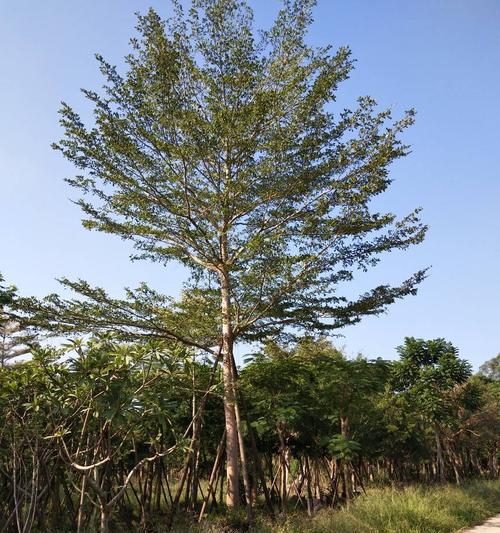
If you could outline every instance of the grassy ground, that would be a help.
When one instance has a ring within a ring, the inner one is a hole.
[[[281,517],[274,523],[259,515],[252,530],[258,533],[415,533],[438,533],[455,532],[463,528],[480,523],[489,517],[500,512],[500,480],[475,482],[459,487],[453,485],[428,487],[415,486],[403,489],[370,489],[368,494],[360,497],[348,508],[339,510],[323,509],[310,519],[303,511],[294,512],[285,517]],[[211,517],[201,525],[178,524],[175,529],[179,532],[189,531],[209,533],[236,531],[244,531],[237,526],[238,522],[237,516],[230,520],[226,517]]]

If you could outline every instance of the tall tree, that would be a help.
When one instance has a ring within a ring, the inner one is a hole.
[[[339,109],[335,96],[338,85],[348,78],[354,64],[349,49],[313,48],[306,43],[306,33],[312,21],[313,0],[285,0],[271,28],[258,34],[253,29],[252,11],[244,0],[194,0],[186,15],[178,1],[173,0],[173,17],[163,22],[153,10],[138,18],[139,37],[132,40],[133,52],[126,57],[127,71],[123,74],[97,55],[106,82],[103,93],[82,91],[94,106],[94,123],[88,126],[67,103],[61,107],[61,122],[66,135],[55,147],[80,170],[77,176],[67,181],[85,194],[78,202],[85,215],[84,226],[132,241],[138,253],[133,258],[161,262],[178,260],[191,269],[205,315],[213,312],[215,298],[219,306],[215,344],[203,341],[162,316],[162,297],[147,289],[129,294],[129,301],[113,301],[101,290],[80,282],[64,282],[89,299],[83,306],[78,300],[66,301],[53,296],[37,306],[31,302],[39,321],[80,330],[113,329],[172,338],[210,351],[216,343],[222,347],[224,381],[228,491],[227,505],[239,504],[239,474],[232,346],[239,339],[257,339],[270,334],[289,335],[296,330],[327,332],[359,321],[365,315],[377,315],[397,299],[415,292],[426,271],[419,271],[397,286],[381,285],[351,300],[339,292],[339,286],[353,279],[356,270],[365,270],[379,262],[380,254],[421,242],[427,229],[419,221],[418,210],[399,220],[394,214],[375,211],[371,200],[386,190],[391,181],[387,172],[391,163],[409,152],[400,139],[401,132],[414,121],[411,110],[394,123],[388,110],[378,111],[374,99],[361,97],[355,110]]]

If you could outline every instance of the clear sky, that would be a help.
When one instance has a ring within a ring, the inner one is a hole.
[[[395,357],[395,347],[407,336],[430,338],[443,337],[453,342],[475,367],[500,352],[500,2],[496,0],[318,0],[310,41],[314,44],[350,45],[358,64],[350,80],[343,85],[337,99],[348,108],[358,95],[371,94],[382,106],[391,106],[396,116],[409,107],[417,108],[417,124],[405,135],[414,152],[392,167],[393,185],[380,204],[401,215],[420,205],[430,229],[425,243],[404,253],[390,255],[375,270],[355,283],[358,290],[377,283],[398,282],[419,268],[432,265],[429,277],[422,285],[418,295],[397,303],[383,316],[370,318],[341,332],[345,336],[334,341],[351,355],[361,352],[367,356]],[[102,83],[93,54],[99,51],[108,61],[120,65],[134,31],[135,13],[153,6],[163,15],[169,14],[169,1],[121,0],[5,0],[1,3],[0,26],[0,236],[0,272],[24,294],[42,296],[58,289],[55,277],[82,277],[118,296],[124,286],[135,286],[143,280],[168,293],[178,294],[184,271],[172,263],[169,267],[129,262],[130,244],[111,236],[86,231],[81,227],[79,210],[70,201],[77,193],[62,181],[74,171],[49,145],[61,136],[57,114],[60,100],[65,100],[86,116],[89,110],[78,88],[98,89]],[[276,0],[253,0],[257,25],[269,25],[279,4]]]

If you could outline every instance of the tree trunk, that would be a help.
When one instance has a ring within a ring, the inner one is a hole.
[[[107,507],[106,502],[100,499],[99,500],[100,522],[100,533],[108,533],[109,529],[109,515]]]
[[[343,471],[342,474],[344,490],[344,496],[347,503],[351,500],[353,495],[351,479],[351,471],[349,462],[344,458],[342,460],[342,467]],[[349,422],[347,417],[343,416],[340,418],[341,426],[341,433],[344,438],[347,439],[349,438]]]
[[[286,508],[288,489],[288,475],[287,452],[287,448],[285,440],[283,433],[283,426],[282,422],[278,422],[277,427],[277,432],[280,444],[279,453],[279,458],[281,471],[279,488],[282,510],[283,513],[286,513]]]
[[[451,442],[445,440],[444,443],[450,462],[452,466],[455,477],[456,482],[457,486],[461,484],[461,477],[459,459],[457,455],[454,451],[453,446]]]
[[[79,497],[79,501],[77,519],[77,533],[81,533],[82,529],[83,519],[83,510],[85,497],[86,481],[86,475],[83,475],[82,477],[80,493]]]
[[[434,428],[435,437],[436,445],[436,454],[437,470],[438,478],[440,482],[444,482],[445,478],[445,468],[442,448],[441,441],[439,433],[439,429],[437,425]]]
[[[236,397],[234,407],[237,426],[238,440],[242,473],[244,482],[247,516],[249,524],[251,524],[253,520],[252,511],[252,491],[249,476],[245,450],[243,437],[241,423],[241,418]],[[233,375],[236,374],[233,367]]]
[[[215,499],[215,492],[218,478],[218,474],[222,457],[224,447],[225,439],[225,431],[218,446],[214,464],[209,480],[207,491],[200,513],[199,512],[198,523],[202,520],[207,506],[211,496]]]
[[[233,354],[234,340],[231,321],[230,296],[230,287],[227,275],[221,273],[222,326],[223,377],[224,393],[224,406],[226,437],[226,455],[227,459],[226,466],[227,482],[226,505],[231,508],[236,508],[239,504],[239,468],[238,457],[239,453],[238,436],[235,409],[235,394],[233,364]]]
[[[311,474],[308,457],[306,455],[304,460],[305,464],[306,487],[307,491],[307,506],[308,516],[312,516],[314,511],[312,491],[311,488]]]
[[[193,424],[192,433],[194,446],[193,447],[191,471],[191,481],[190,492],[188,500],[188,504],[190,501],[190,509],[194,512],[197,501],[199,477],[200,438],[202,417],[197,417],[196,387],[195,364],[195,356],[193,356],[192,363],[192,416]]]
[[[490,452],[488,459],[488,465],[489,475],[490,479],[496,479],[498,475],[498,458],[497,451],[496,449],[492,451],[494,452]]]

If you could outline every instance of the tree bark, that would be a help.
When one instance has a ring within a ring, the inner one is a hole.
[[[241,467],[244,483],[246,503],[247,517],[249,524],[251,524],[253,519],[252,510],[252,492],[248,470],[242,430],[241,420],[237,398],[235,398],[235,414],[237,426],[238,440],[240,456]],[[233,375],[237,375],[236,374],[233,367]]]
[[[239,489],[239,467],[238,458],[239,452],[238,435],[235,408],[235,388],[234,383],[233,360],[234,339],[231,321],[230,286],[227,274],[223,273],[220,275],[221,285],[222,330],[223,374],[224,398],[224,406],[226,437],[226,469],[227,481],[226,504],[229,508],[234,508],[238,507],[240,498]]]

